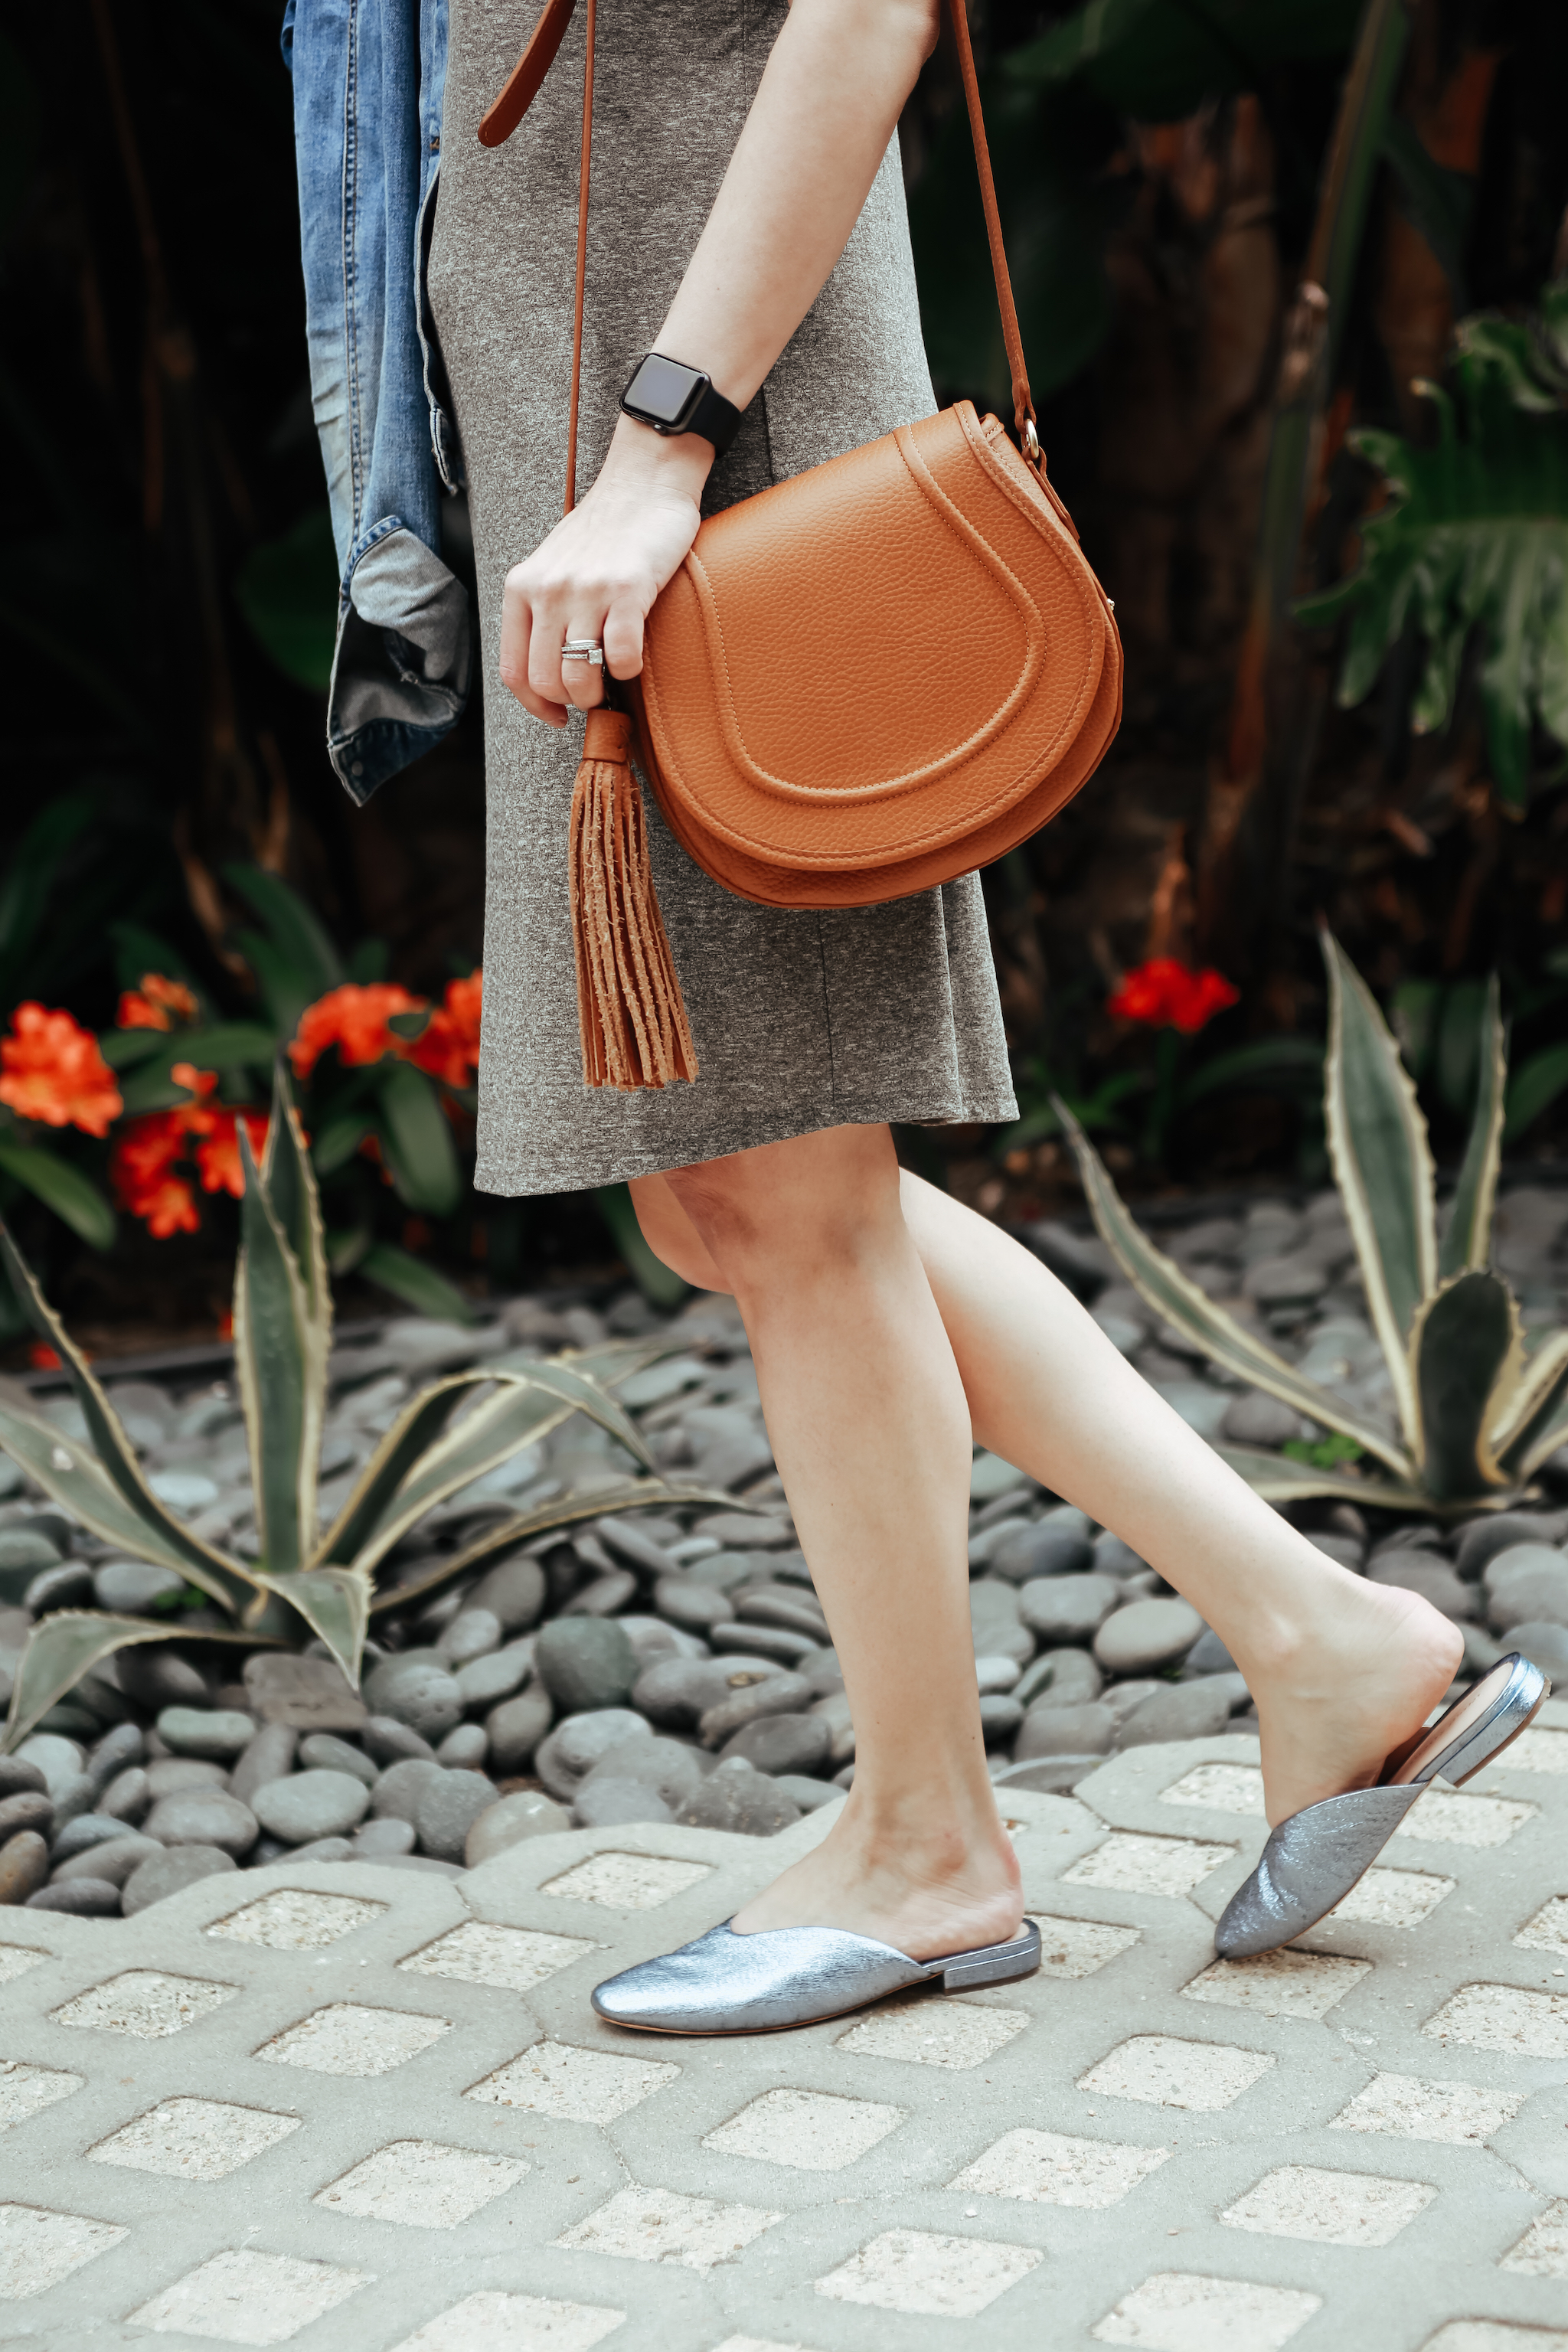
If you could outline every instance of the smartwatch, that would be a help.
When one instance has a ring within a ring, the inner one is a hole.
[[[667,437],[694,432],[710,440],[720,457],[729,448],[742,423],[742,411],[715,390],[707,373],[655,352],[647,353],[619,399],[622,412]]]

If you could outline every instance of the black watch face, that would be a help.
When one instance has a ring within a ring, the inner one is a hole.
[[[705,380],[699,371],[652,353],[647,355],[626,390],[624,404],[668,430],[679,429],[700,398]]]

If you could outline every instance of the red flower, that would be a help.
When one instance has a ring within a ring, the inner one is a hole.
[[[265,1147],[268,1116],[246,1106],[237,1109],[210,1101],[218,1076],[184,1062],[174,1065],[172,1075],[193,1096],[190,1103],[131,1119],[116,1135],[110,1157],[110,1176],[120,1204],[144,1221],[155,1237],[165,1238],[177,1231],[196,1232],[200,1221],[195,1189],[176,1169],[194,1160],[204,1191],[241,1196],[245,1185],[237,1129],[243,1118],[258,1160]]]
[[[374,1064],[387,1053],[407,1055],[409,1044],[386,1026],[392,1015],[424,1011],[426,1003],[395,982],[366,985],[342,984],[305,1009],[288,1052],[296,1077],[307,1078],[322,1054],[335,1045],[343,1066]]]
[[[414,1064],[453,1088],[468,1085],[479,1060],[482,973],[477,970],[466,979],[455,979],[447,985],[444,1004],[434,1012],[425,1031],[409,1050]]]
[[[1113,1016],[1152,1027],[1173,1026],[1184,1034],[1197,1034],[1215,1013],[1238,1002],[1239,992],[1215,970],[1208,968],[1194,971],[1171,957],[1149,961],[1127,973],[1120,989],[1108,1000],[1107,1009]]]
[[[195,1157],[203,1189],[210,1193],[224,1190],[237,1200],[244,1193],[244,1172],[238,1140],[238,1125],[243,1118],[255,1160],[259,1164],[265,1147],[269,1122],[266,1113],[248,1109],[232,1110],[221,1106],[213,1115],[214,1124],[211,1132],[196,1145]]]
[[[31,1001],[16,1006],[12,1017],[13,1036],[0,1039],[0,1100],[22,1117],[55,1127],[73,1126],[101,1138],[122,1108],[122,1097],[92,1034],[64,1011],[50,1011]]]
[[[121,995],[115,1024],[121,1029],[142,1028],[168,1031],[176,1019],[184,1024],[194,1020],[199,1008],[194,993],[181,982],[153,971],[142,974],[139,991],[127,991]]]

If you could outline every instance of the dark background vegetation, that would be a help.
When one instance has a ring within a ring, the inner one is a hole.
[[[1123,971],[1152,952],[1219,964],[1243,994],[1202,1041],[1205,1052],[1321,1035],[1322,989],[1313,925],[1323,914],[1383,996],[1426,1037],[1438,1147],[1452,1153],[1468,1098],[1462,1043],[1436,1052],[1494,966],[1502,971],[1517,1057],[1563,1034],[1568,804],[1547,742],[1523,815],[1503,808],[1471,704],[1443,734],[1411,733],[1416,647],[1400,647],[1361,708],[1333,706],[1333,638],[1302,641],[1293,782],[1268,773],[1247,817],[1246,868],[1217,863],[1216,828],[1288,306],[1309,247],[1342,77],[1360,12],[1343,0],[1260,0],[1247,21],[1279,20],[1278,57],[1237,56],[1228,0],[1126,0],[1132,31],[1107,66],[1032,90],[1006,77],[1072,9],[984,0],[973,13],[1050,468],[1116,604],[1128,654],[1127,722],[1101,774],[1047,832],[986,876],[1004,1002],[1031,1129],[929,1139],[957,1187],[999,1214],[1026,1214],[1075,1197],[1042,1104],[1052,1082],[1088,1100],[1120,1074],[1147,1088],[1152,1041],[1110,1021],[1104,1002]],[[384,938],[393,977],[427,992],[481,953],[483,712],[355,813],[325,762],[321,695],[279,666],[278,608],[302,603],[300,671],[331,617],[334,583],[304,359],[289,82],[278,54],[278,0],[58,0],[0,38],[12,133],[0,171],[7,344],[0,387],[13,465],[0,607],[10,653],[0,855],[48,807],[69,845],[45,903],[0,905],[0,1014],[28,995],[103,1026],[138,963],[138,926],[170,940],[232,994],[247,986],[221,869],[237,857],[287,877],[341,941]],[[1351,423],[1431,435],[1410,379],[1441,374],[1456,316],[1483,307],[1521,314],[1568,260],[1568,16],[1556,0],[1416,0],[1396,112],[1446,177],[1447,228],[1438,236],[1396,170],[1379,164],[1334,366],[1296,586],[1321,587],[1354,563],[1353,529],[1375,478],[1342,441]],[[944,35],[903,125],[923,302],[939,397],[1000,398],[951,38]],[[1137,1114],[1105,1128],[1113,1161],[1135,1192],[1312,1181],[1321,1165],[1309,1087],[1287,1053],[1250,1087],[1215,1089],[1151,1146]],[[200,1318],[207,1259],[227,1260],[217,1215],[211,1237],[154,1244],[129,1225],[110,1262],[63,1252],[64,1303],[109,1317]],[[606,1264],[615,1249],[588,1196],[534,1203],[507,1228],[508,1269],[532,1281]],[[434,1244],[477,1280],[486,1203]],[[1568,1139],[1563,1097],[1519,1145],[1546,1163]]]

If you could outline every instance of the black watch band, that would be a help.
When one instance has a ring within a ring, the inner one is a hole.
[[[721,457],[728,449],[740,427],[742,412],[718,392],[706,373],[651,351],[642,360],[620,398],[620,408],[626,415],[667,437],[694,432],[708,439]]]

